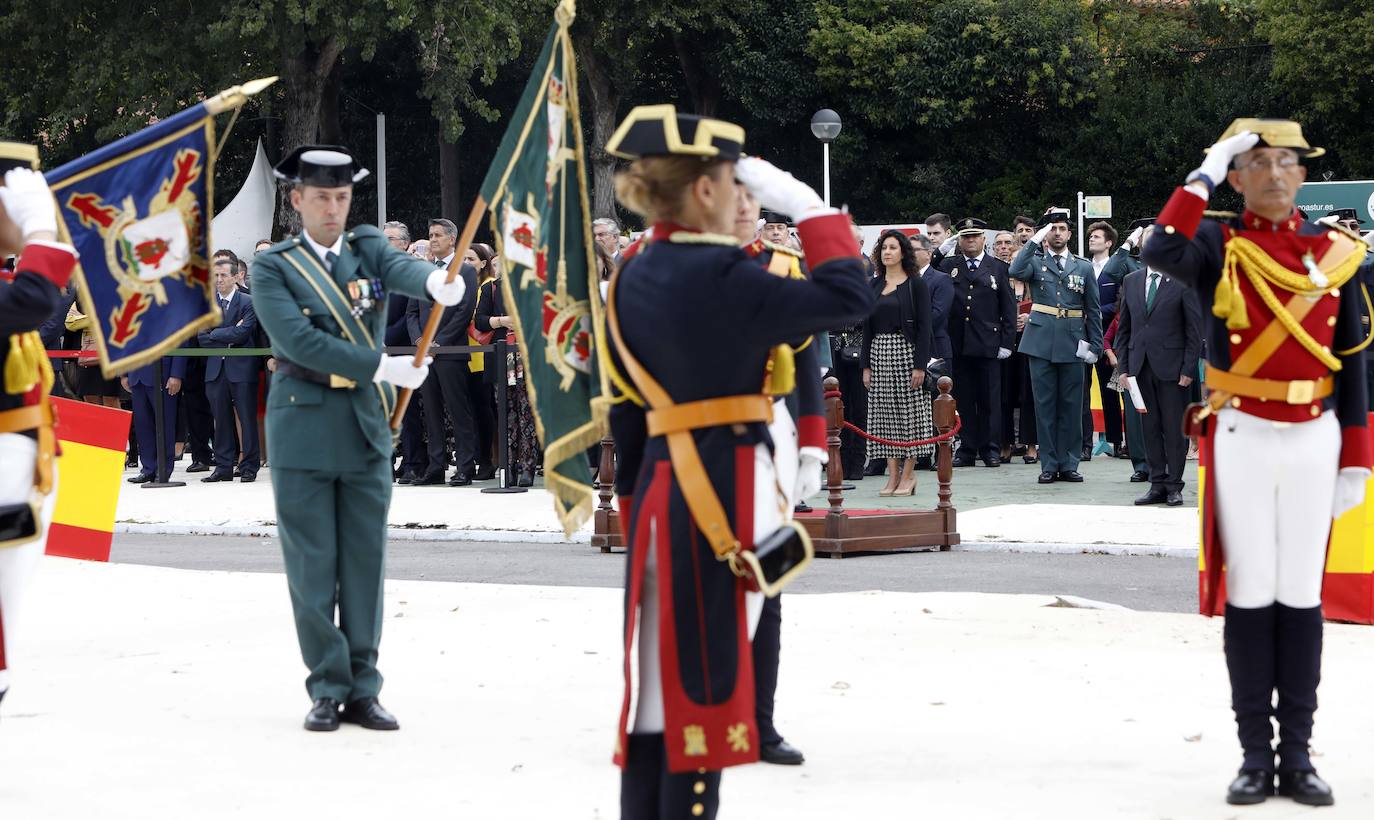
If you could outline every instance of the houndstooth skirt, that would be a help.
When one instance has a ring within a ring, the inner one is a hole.
[[[935,433],[930,395],[924,390],[914,390],[911,386],[911,373],[915,368],[913,348],[902,333],[883,333],[873,338],[870,365],[872,371],[871,384],[868,394],[867,433],[893,441],[909,441],[933,437]],[[936,445],[930,444],[912,448],[887,445],[869,440],[867,444],[867,458],[928,458],[934,455]]]

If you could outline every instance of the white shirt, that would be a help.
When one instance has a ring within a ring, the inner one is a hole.
[[[923,278],[926,274],[931,268],[931,265],[926,265],[918,271],[918,277]]]
[[[1106,263],[1110,260],[1110,256],[1106,256],[1099,262],[1095,257],[1092,262],[1094,268],[1095,276],[1100,276],[1104,268]]]
[[[981,267],[982,264],[986,256],[986,251],[980,253],[977,257],[965,257],[967,260],[975,262],[977,267]]]
[[[330,247],[326,247],[319,244],[309,235],[308,231],[303,229],[302,234],[308,244],[326,266],[327,270],[329,266],[327,254],[331,252],[339,257],[342,247],[343,237],[341,233]]]
[[[451,253],[443,259],[435,263],[441,269],[447,269],[454,257],[455,253]]]

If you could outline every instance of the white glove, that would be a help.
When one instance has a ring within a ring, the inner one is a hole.
[[[828,461],[828,456],[822,449],[811,447],[804,447],[799,450],[800,462],[795,484],[794,503],[802,503],[819,492],[823,484],[821,467]]]
[[[833,212],[813,189],[787,172],[758,157],[746,156],[736,162],[735,177],[746,186],[764,208],[780,212],[793,217],[798,223],[810,217]]]
[[[13,168],[4,175],[4,186],[0,188],[0,198],[10,219],[19,227],[23,238],[42,231],[57,233],[57,214],[52,194],[42,174],[29,168]]]
[[[1366,485],[1371,476],[1371,472],[1368,468],[1356,467],[1346,467],[1339,470],[1333,497],[1333,518],[1338,518],[1364,501]]]
[[[1080,340],[1076,352],[1076,357],[1088,364],[1093,364],[1098,360],[1098,355],[1092,351],[1091,347],[1086,340]]]
[[[1032,244],[1039,244],[1043,242],[1052,228],[1053,227],[1053,223],[1041,227],[1035,234],[1033,234],[1029,241]]]
[[[456,276],[452,282],[446,282],[447,276],[447,269],[438,269],[429,275],[426,282],[426,289],[435,302],[445,306],[452,306],[461,301],[465,293],[465,284],[461,275]]]
[[[953,250],[956,244],[957,239],[957,235],[948,238],[939,246],[938,251],[944,256],[948,256]]]
[[[1315,220],[1315,223],[1331,227],[1335,226],[1339,223],[1340,217],[1336,215],[1329,215]]]
[[[1201,166],[1188,175],[1187,179],[1191,180],[1200,177],[1205,177],[1213,189],[1224,181],[1232,161],[1236,156],[1253,148],[1259,140],[1259,135],[1249,131],[1244,131],[1215,144],[1209,149]]]
[[[383,355],[373,379],[375,383],[388,382],[400,388],[417,389],[422,385],[429,373],[429,365],[433,362],[433,357],[426,357],[421,367],[414,367],[412,355],[399,355],[389,356]]]
[[[997,358],[1000,360],[1009,358],[1013,352],[1010,349],[998,347]]]
[[[1368,246],[1374,247],[1374,230],[1371,230],[1363,235],[1362,239]]]
[[[1144,234],[1145,226],[1136,227],[1122,245],[1128,249],[1130,249],[1138,246]]]

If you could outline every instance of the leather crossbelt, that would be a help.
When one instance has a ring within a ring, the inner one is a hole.
[[[1244,376],[1216,368],[1209,364],[1205,368],[1205,380],[1209,388],[1242,397],[1282,402],[1295,405],[1309,404],[1330,396],[1334,390],[1334,379],[1330,374],[1318,380],[1275,380]]]
[[[357,382],[335,374],[327,374],[319,371],[315,371],[278,358],[276,365],[276,373],[323,385],[334,389],[352,389],[357,386]]]
[[[1033,311],[1061,318],[1080,318],[1084,315],[1082,309],[1070,309],[1059,307],[1053,307],[1036,303],[1030,307]]]
[[[661,436],[703,428],[755,422],[769,423],[772,419],[772,401],[764,395],[742,395],[715,398],[650,409],[646,414],[648,431],[650,436]]]
[[[36,431],[38,447],[35,467],[34,488],[44,496],[51,492],[53,485],[53,462],[56,451],[56,440],[54,428],[55,417],[52,408],[45,395],[41,403],[0,412],[0,433],[20,433],[32,430]]]
[[[31,405],[0,412],[0,433],[18,433],[36,429],[45,426],[52,426],[52,415],[49,407],[46,403],[41,405]]]

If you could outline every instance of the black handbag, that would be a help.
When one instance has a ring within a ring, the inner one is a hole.
[[[922,387],[934,395],[938,395],[938,380],[942,377],[951,377],[951,369],[949,361],[943,358],[931,359],[925,368],[926,376]]]
[[[0,505],[0,548],[19,545],[37,539],[39,532],[39,505],[35,502],[22,502]]]

